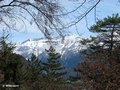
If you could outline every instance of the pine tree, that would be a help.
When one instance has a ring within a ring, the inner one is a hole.
[[[4,82],[3,80],[2,84],[14,84],[21,85],[24,80],[23,79],[23,71],[22,69],[23,65],[21,56],[13,53],[13,51],[15,47],[12,43],[8,43],[7,41],[9,34],[5,36],[4,34],[0,39],[1,39],[0,44],[0,69],[2,73],[4,76]]]
[[[65,67],[61,66],[63,65],[61,64],[59,58],[60,60],[61,55],[58,54],[58,52],[57,54],[55,50],[51,45],[48,51],[46,48],[45,50],[47,53],[49,57],[47,58],[47,62],[45,62],[43,63],[45,72],[45,80],[48,86],[49,90],[58,90],[61,88],[58,86],[64,83],[65,83],[65,79],[64,81],[63,76],[67,73],[63,70],[65,70]]]
[[[112,57],[110,56],[113,56],[113,52],[114,50],[116,51],[120,44],[119,37],[120,39],[120,19],[119,14],[113,14],[112,16],[108,16],[108,17],[101,19],[103,20],[98,20],[95,25],[91,26],[90,31],[95,33],[99,33],[98,38],[97,40],[96,38],[95,44],[96,42],[96,46],[98,46],[105,50],[106,50],[107,55],[109,55],[109,57],[114,58]],[[119,58],[118,60],[119,56],[119,55],[116,56],[118,57],[116,61],[115,57],[114,59],[115,61],[120,62]],[[101,43],[103,44],[100,44]]]
[[[27,80],[28,85],[27,83],[29,90],[40,90],[42,88],[43,84],[43,80],[41,79],[43,79],[42,74],[43,67],[42,66],[42,61],[37,58],[34,54],[32,54],[30,59],[28,60],[29,64],[27,70],[28,72],[27,73],[28,77],[27,75],[28,79]]]
[[[118,14],[114,14],[111,16],[106,17],[108,18],[103,18],[102,20],[98,20],[95,25],[91,26],[90,31],[98,33],[98,35],[96,38],[89,40],[84,40],[82,41],[84,45],[85,43],[89,46],[88,47],[87,49],[82,51],[84,61],[78,64],[78,65],[76,68],[81,75],[83,82],[84,82],[83,85],[84,88],[89,88],[97,90],[104,90],[113,89],[111,90],[119,89],[120,87],[119,81],[120,77],[120,71],[119,73],[120,64],[120,60],[119,56],[120,50],[120,18]]]

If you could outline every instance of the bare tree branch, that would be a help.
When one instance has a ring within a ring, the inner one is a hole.
[[[93,5],[89,7],[90,6],[86,7],[87,9],[81,14],[77,16],[76,17],[74,20],[68,23],[67,22],[66,28],[76,25],[78,23],[89,14],[92,10],[96,8],[96,7],[100,2],[102,0],[96,0],[96,3],[94,0],[95,4],[93,4]],[[88,0],[84,0],[83,3],[73,10],[65,14],[72,14],[73,13],[82,7],[83,7],[83,6],[87,1]],[[92,0],[90,0],[89,3],[94,1]],[[79,12],[79,11],[78,10],[78,12]]]
[[[16,15],[20,17],[21,21],[26,22],[23,20],[27,19],[26,20],[30,21],[31,24],[31,21],[36,24],[39,30],[48,38],[50,38],[53,32],[57,32],[60,35],[62,35],[62,30],[59,29],[64,26],[63,22],[62,24],[60,18],[62,17],[60,16],[55,15],[58,13],[62,13],[60,9],[61,9],[61,5],[60,7],[59,4],[56,0],[42,0],[44,1],[38,0],[33,0],[35,1],[27,0],[11,0],[6,3],[4,1],[0,1],[5,3],[0,3],[0,14],[1,12],[0,18],[6,17],[9,16],[8,19],[10,19],[10,17],[15,19],[14,23],[17,23],[17,20],[15,20],[19,17],[15,17]],[[8,26],[12,25],[13,22],[12,22],[7,25],[7,24],[5,24],[6,26],[7,27],[11,29],[15,29],[12,27],[8,27]],[[4,20],[4,23],[8,21],[6,21]],[[4,16],[1,15],[4,14]],[[2,18],[1,20],[3,20]],[[2,21],[1,22],[2,24]]]

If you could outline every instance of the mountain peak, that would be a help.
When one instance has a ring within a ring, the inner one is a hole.
[[[60,53],[62,56],[61,60],[62,64],[66,66],[67,69],[69,69],[74,66],[80,61],[79,48],[80,43],[78,42],[82,39],[86,37],[82,36],[81,36],[73,34],[74,35],[65,35],[63,39],[60,37],[53,38],[51,41],[51,45],[48,39],[42,38],[29,39],[25,41],[18,45],[17,46],[14,52],[21,55],[26,58],[30,58],[32,53],[33,53],[41,60],[45,60],[46,58],[46,54],[45,49],[50,49],[48,48],[52,45],[55,48],[56,52]]]

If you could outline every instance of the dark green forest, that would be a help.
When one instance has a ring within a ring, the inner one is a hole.
[[[1,73],[0,84],[1,89],[4,88],[2,89],[6,88],[7,90],[7,87],[2,87],[4,86],[2,85],[10,85],[8,84],[15,85],[19,85],[19,87],[16,87],[15,90],[50,90],[63,90],[64,86],[65,82],[66,84],[66,79],[65,81],[64,76],[67,72],[65,71],[65,67],[61,65],[59,58],[62,56],[58,54],[52,46],[51,46],[48,51],[47,48],[45,51],[47,52],[49,57],[47,58],[46,62],[42,62],[44,61],[38,59],[33,53],[31,57],[31,58],[27,60],[23,57],[14,53],[13,52],[13,51],[15,47],[11,42],[9,43],[7,43],[8,35],[1,37],[1,41],[0,43],[1,49],[0,54],[1,52],[0,61],[0,69]]]

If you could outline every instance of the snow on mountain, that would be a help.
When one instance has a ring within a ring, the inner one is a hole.
[[[79,52],[80,48],[79,45],[80,45],[79,41],[84,38],[86,37],[82,36],[81,36],[73,34],[74,35],[68,35],[64,36],[64,38],[59,37],[53,38],[51,42],[53,43],[50,44],[48,40],[48,39],[43,38],[33,39],[29,39],[17,45],[17,46],[14,52],[23,56],[26,58],[30,58],[31,54],[34,53],[38,58],[42,60],[46,60],[46,55],[47,55],[45,51],[45,49],[49,49],[50,45],[52,45],[56,50],[56,52],[60,53],[62,55],[61,62],[65,67],[66,65],[66,68],[69,73],[70,74],[71,74],[74,66],[78,64],[79,61],[80,63],[80,56]]]

